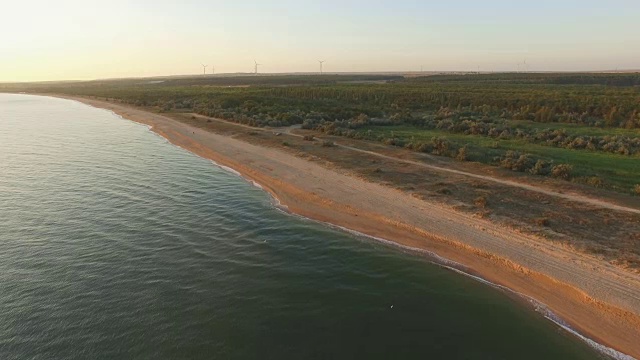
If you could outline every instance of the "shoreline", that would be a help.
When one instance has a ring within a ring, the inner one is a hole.
[[[97,100],[64,96],[53,96],[108,110],[125,119],[146,125],[154,132],[172,144],[212,161],[218,166],[231,170],[266,191],[290,213],[358,234],[408,249],[433,254],[438,258],[463,266],[468,272],[454,267],[450,268],[492,286],[518,294],[528,301],[532,299],[546,307],[561,319],[562,324],[541,312],[547,318],[584,341],[591,339],[595,342],[624,353],[607,355],[625,359],[624,354],[640,357],[640,346],[633,340],[640,337],[640,317],[633,299],[620,300],[613,306],[599,296],[580,287],[539,271],[499,253],[476,247],[463,237],[471,231],[516,238],[519,240],[504,246],[519,247],[522,243],[524,236],[511,230],[499,228],[487,229],[465,223],[456,225],[464,228],[459,237],[440,233],[403,219],[400,213],[390,215],[375,211],[376,205],[365,207],[356,202],[342,201],[339,193],[332,197],[311,191],[286,178],[279,177],[272,164],[265,161],[271,155],[280,156],[281,150],[262,148],[270,153],[260,158],[254,153],[244,154],[242,149],[256,146],[232,138],[198,129],[165,116],[130,107]],[[414,212],[426,211],[442,212],[442,219],[455,223],[459,218],[449,217],[448,209],[435,209],[436,204],[422,202],[422,206],[416,210],[418,200],[414,199],[411,204],[403,204],[406,200],[394,190],[385,190],[379,185],[363,186],[361,180],[342,175],[331,175],[333,182],[327,181],[327,185],[342,186],[346,182],[358,183],[351,190],[370,194],[369,187],[384,192],[388,200],[397,202],[398,209],[403,206]],[[310,181],[303,179],[306,166],[328,174],[333,171],[296,157],[297,161],[291,168],[301,167],[295,175],[299,177],[296,181]],[[294,155],[282,155],[284,163]],[[243,159],[234,157],[234,151]],[[604,285],[604,294],[609,291]]]
[[[216,166],[239,177],[245,181],[265,192],[269,195],[276,209],[288,215],[323,225],[333,229],[347,233],[353,236],[373,240],[388,246],[407,251],[425,258],[429,263],[470,278],[485,285],[493,288],[520,302],[529,309],[537,313],[558,327],[574,336],[598,352],[613,359],[632,360],[636,358],[598,342],[584,335],[560,318],[545,304],[532,297],[516,291],[503,285],[497,284],[469,271],[464,265],[443,257],[425,249],[409,247],[390,240],[376,237],[334,224],[313,219],[292,212],[272,193],[264,189],[264,187],[233,169],[208,159]],[[188,150],[180,147],[179,149]]]

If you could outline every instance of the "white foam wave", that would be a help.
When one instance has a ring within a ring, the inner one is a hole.
[[[250,181],[252,184],[252,185],[262,190],[264,190],[263,186],[256,182],[252,180]]]
[[[232,168],[226,166],[218,163],[212,160],[210,160],[214,165],[224,170],[240,177],[244,178],[241,173]]]

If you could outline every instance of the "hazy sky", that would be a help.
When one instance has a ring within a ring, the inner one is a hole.
[[[254,58],[263,64],[261,72],[318,71],[317,59],[325,59],[325,71],[396,71],[419,70],[421,65],[427,70],[512,70],[525,59],[532,70],[595,70],[640,68],[640,0],[579,1],[563,0],[547,1],[449,0],[445,1],[373,0],[312,1],[204,0],[163,1],[139,0],[0,0],[0,81],[17,81],[100,78],[198,73],[202,71],[200,64],[215,64],[217,72],[252,72]]]

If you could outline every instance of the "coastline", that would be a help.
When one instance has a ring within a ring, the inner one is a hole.
[[[425,201],[413,198],[399,191],[344,175],[276,149],[264,148],[225,136],[195,128],[162,115],[108,102],[68,96],[55,96],[81,102],[91,106],[110,110],[126,119],[147,125],[153,131],[175,145],[229,168],[263,188],[294,214],[397,244],[403,247],[425,251],[458,264],[462,264],[470,275],[544,304],[570,327],[586,337],[631,356],[640,357],[640,345],[636,341],[640,336],[640,299],[640,280],[630,274],[618,273],[604,265],[565,250],[559,251],[549,244],[541,244],[515,231],[498,227],[480,219],[475,219]],[[598,286],[599,281],[610,277],[615,280]],[[588,277],[577,277],[575,272],[583,272]],[[597,276],[589,280],[589,270]],[[372,199],[371,193],[379,195],[379,199]],[[564,263],[564,268],[554,268]],[[618,288],[626,283],[628,287]]]

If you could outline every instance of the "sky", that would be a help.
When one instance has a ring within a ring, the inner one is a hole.
[[[259,71],[270,73],[319,71],[318,60],[325,60],[324,69],[328,72],[417,71],[422,67],[426,71],[511,71],[524,67],[525,60],[530,71],[564,71],[640,69],[640,0],[581,1],[565,0],[546,1],[450,0],[446,1],[372,0],[313,1],[305,0],[260,1],[256,0],[183,0],[179,1],[147,0],[0,0],[0,82],[19,81],[37,81],[174,75],[202,73],[202,63],[207,64],[209,74],[215,64],[216,73],[252,72],[254,60],[262,64]]]

